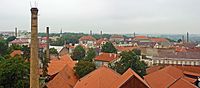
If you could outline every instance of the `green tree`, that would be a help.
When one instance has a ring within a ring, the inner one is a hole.
[[[86,61],[88,61],[92,62],[93,60],[96,56],[96,51],[92,48],[90,48],[87,52],[85,58]]]
[[[6,54],[7,53],[8,45],[6,41],[4,40],[0,40],[0,55],[2,55],[2,56]]]
[[[15,40],[17,38],[15,36],[11,36],[7,38],[6,41],[9,42]]]
[[[140,61],[139,56],[138,56],[132,51],[130,51],[126,52],[128,51],[124,51],[120,54],[121,58],[120,61],[116,62],[113,66],[109,66],[112,68],[118,72],[118,73],[122,74],[129,68],[131,68],[133,70],[142,77],[146,74],[146,70],[147,66],[143,61]]]
[[[85,49],[80,45],[78,45],[78,47],[77,45],[72,53],[72,57],[71,55],[72,59],[76,60],[80,60],[84,59],[85,55]]]
[[[78,76],[79,78],[83,77],[89,73],[96,69],[96,67],[94,63],[93,62],[85,61],[82,60],[80,61],[76,64],[74,68],[75,72]]]
[[[29,48],[26,44],[25,46],[23,45],[21,49],[23,53],[23,55],[22,55],[24,59],[28,59],[29,61],[30,57],[30,46]]]
[[[108,42],[102,46],[102,50],[100,51],[107,53],[117,53],[117,50],[111,42]]]
[[[178,43],[182,42],[182,39],[178,39],[177,41]]]
[[[58,55],[58,53],[57,49],[53,48],[50,48],[49,51],[50,54]]]
[[[137,55],[141,55],[141,50],[139,49],[133,49],[133,52]]]
[[[28,88],[29,86],[29,62],[26,62],[21,58],[17,56],[9,59],[5,59],[2,61],[0,61],[0,87],[5,88]]]
[[[8,49],[9,54],[10,53],[15,50],[21,50],[22,48],[22,46],[14,44],[12,44]]]

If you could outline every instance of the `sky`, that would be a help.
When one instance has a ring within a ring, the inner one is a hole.
[[[20,30],[25,30],[30,31],[30,19],[31,15],[30,8],[36,6],[39,10],[39,32],[45,32],[45,27],[50,26],[50,33],[56,32],[54,33],[59,33],[62,28],[62,32],[80,32],[89,33],[90,29],[95,33],[100,33],[101,29],[105,33],[119,34],[130,33],[130,34],[134,33],[150,33],[157,34],[155,33],[164,34],[180,34],[188,32],[192,34],[200,34],[200,0],[0,0],[0,31],[14,31],[15,26]]]

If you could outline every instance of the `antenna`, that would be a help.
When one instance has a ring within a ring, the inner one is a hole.
[[[39,0],[30,0],[30,4],[31,8],[36,7],[37,9],[38,5]]]

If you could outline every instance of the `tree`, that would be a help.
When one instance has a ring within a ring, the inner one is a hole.
[[[78,45],[78,47],[77,45],[72,53],[72,56],[71,57],[75,60],[79,60],[84,59],[85,55],[85,49],[80,45]]]
[[[137,55],[141,55],[141,50],[139,49],[133,49],[133,52]]]
[[[119,61],[115,63],[114,62],[114,66],[110,66],[111,68],[115,70],[119,73],[122,74],[129,68],[131,68],[133,70],[142,77],[146,74],[146,70],[147,66],[143,61],[140,61],[139,56],[134,53],[135,52],[131,51],[126,52],[128,51],[124,51],[120,54],[121,58],[120,61]]]
[[[21,49],[23,53],[23,55],[22,55],[24,59],[28,59],[29,61],[30,57],[30,46],[29,48],[26,44],[25,46],[23,45]]]
[[[117,53],[117,50],[111,42],[108,42],[102,46],[102,50],[100,51],[107,53]]]
[[[50,54],[58,55],[58,53],[57,49],[53,48],[50,48],[49,51]]]
[[[21,50],[22,48],[22,46],[14,44],[12,44],[8,49],[9,54],[10,53],[15,50]]]
[[[11,58],[7,59],[5,59],[2,61],[0,61],[0,87],[5,88],[28,88],[29,86],[29,62],[24,62],[26,61],[21,58],[16,56],[16,57]]]
[[[2,56],[6,54],[7,53],[8,45],[6,41],[4,40],[0,40],[0,55],[2,55]]]
[[[74,68],[75,72],[78,76],[80,78],[86,75],[96,69],[96,67],[94,63],[93,62],[85,61],[82,60],[80,61],[76,64]]]
[[[178,39],[177,41],[178,43],[182,42],[182,39]]]
[[[86,61],[88,61],[92,62],[93,61],[93,57],[94,59],[96,56],[96,51],[92,48],[90,48],[87,52],[85,58]]]
[[[17,38],[15,36],[11,36],[7,38],[6,41],[9,42],[15,40]]]

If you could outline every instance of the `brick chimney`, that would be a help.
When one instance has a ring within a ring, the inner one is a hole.
[[[30,60],[31,58],[30,63],[30,88],[39,88],[39,65],[38,50],[38,44],[39,46],[38,39],[38,9],[36,8],[31,8],[31,56]]]
[[[189,33],[187,31],[187,44],[189,41]]]
[[[92,36],[92,30],[90,30],[90,36]]]
[[[46,56],[45,60],[43,64],[43,76],[46,77],[47,75],[48,69],[47,71],[48,64],[50,60],[50,55],[49,51],[50,53],[49,48],[49,27],[46,27],[46,39],[47,37],[46,44],[47,44],[46,49]]]
[[[18,33],[17,28],[17,27],[15,27],[15,37],[17,37],[17,31]]]

